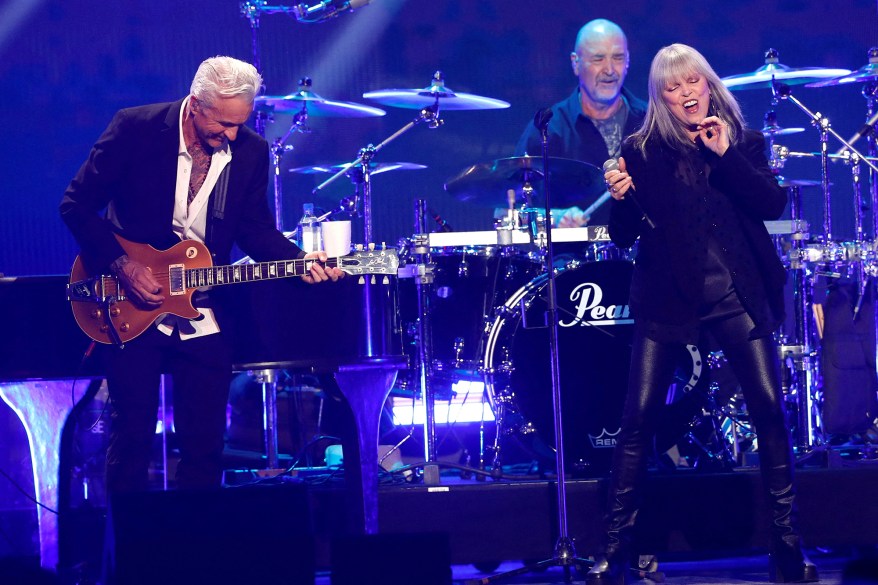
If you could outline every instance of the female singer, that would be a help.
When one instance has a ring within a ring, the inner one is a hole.
[[[702,329],[713,334],[739,381],[759,439],[760,468],[771,511],[770,576],[774,582],[817,582],[817,568],[803,555],[797,524],[791,441],[785,421],[778,356],[772,333],[783,319],[783,286],[787,277],[763,222],[779,218],[786,206],[786,195],[773,176],[764,153],[765,143],[760,132],[745,128],[739,105],[701,54],[687,45],[675,44],[661,49],[652,62],[648,82],[649,98],[647,114],[642,127],[624,142],[617,168],[606,171],[605,178],[613,198],[609,231],[614,244],[626,248],[641,238],[632,279],[630,304],[635,323],[629,386],[611,472],[605,555],[588,573],[588,584],[625,583],[632,530],[640,503],[649,447],[656,428],[656,419],[670,386],[680,345],[697,342]]]

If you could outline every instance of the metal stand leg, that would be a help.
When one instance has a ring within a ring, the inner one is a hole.
[[[255,380],[262,385],[263,408],[263,425],[266,456],[266,470],[277,470],[279,466],[278,439],[277,414],[277,391],[278,371],[273,369],[266,369],[253,372]]]

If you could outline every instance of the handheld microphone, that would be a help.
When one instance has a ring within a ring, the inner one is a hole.
[[[429,208],[429,213],[432,218],[439,226],[439,232],[450,232],[454,231],[451,225],[434,210]]]
[[[639,202],[635,195],[635,189],[633,183],[632,184],[627,195],[637,207],[642,214],[642,217],[652,229],[655,229],[655,225]],[[619,170],[618,160],[612,157],[603,163],[603,169],[605,173],[611,170]]]
[[[334,17],[347,10],[352,11],[368,4],[372,1],[370,0],[323,0],[309,7],[303,3],[292,7],[292,12],[298,22],[315,23],[324,21]]]
[[[852,146],[856,141],[872,132],[876,123],[878,120],[878,112],[876,112],[868,122],[863,126],[848,140],[848,144]],[[837,156],[842,156],[847,149],[847,145],[843,145],[835,154]]]

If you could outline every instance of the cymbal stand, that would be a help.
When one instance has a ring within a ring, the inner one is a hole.
[[[303,102],[303,108],[293,116],[293,121],[289,129],[283,137],[276,138],[270,147],[273,179],[273,188],[276,228],[283,233],[283,192],[281,172],[281,161],[284,153],[294,150],[293,146],[285,143],[293,133],[310,133],[311,129],[307,125],[308,114],[307,109],[307,102]],[[300,87],[311,85],[311,79],[306,77],[300,80]]]
[[[823,245],[825,251],[829,251],[834,245],[831,226],[830,191],[828,165],[831,156],[828,152],[828,138],[830,134],[848,149],[850,158],[857,157],[874,171],[878,171],[878,167],[832,129],[829,119],[818,112],[812,112],[799,100],[792,94],[789,85],[773,80],[772,85],[772,90],[775,100],[789,100],[808,116],[820,132],[821,149],[820,153],[821,161],[821,173],[824,201],[824,236]],[[812,397],[809,387],[804,392],[798,392],[799,417],[807,416],[808,440],[814,440],[813,418],[811,417]],[[858,284],[864,280],[866,265],[862,260],[862,243],[858,241],[858,247],[855,260],[857,270]],[[860,215],[862,207],[858,207],[857,215]],[[858,206],[862,202],[858,197]],[[863,238],[860,232],[857,237]],[[806,294],[803,301],[808,299]]]
[[[423,468],[422,481],[428,485],[438,485],[440,481],[439,467],[447,467],[455,469],[481,479],[489,477],[498,478],[502,476],[498,467],[487,473],[484,468],[475,469],[466,465],[460,465],[437,461],[436,454],[435,398],[432,374],[433,361],[431,300],[433,293],[433,265],[430,253],[429,239],[426,227],[428,216],[425,200],[418,199],[415,206],[415,229],[417,233],[411,239],[411,248],[415,263],[406,264],[406,273],[415,279],[418,309],[416,369],[422,401],[425,407],[424,434],[424,461],[401,469]]]
[[[364,241],[368,243],[373,242],[372,201],[371,178],[371,161],[378,152],[401,135],[420,123],[426,123],[428,128],[435,129],[442,125],[444,121],[439,118],[439,102],[438,97],[433,105],[423,108],[415,119],[408,123],[377,145],[370,145],[360,150],[357,159],[346,165],[335,174],[313,189],[312,193],[316,194],[342,176],[349,172],[351,167],[358,166],[362,168],[362,177],[361,181],[363,206],[364,230]]]
[[[788,359],[792,360],[794,376],[792,382],[797,400],[797,420],[794,446],[797,453],[808,452],[817,442],[816,430],[812,415],[813,400],[817,377],[815,371],[817,364],[816,356],[814,351],[815,341],[812,321],[809,312],[813,302],[813,287],[808,275],[808,267],[805,254],[805,238],[809,235],[798,231],[791,234],[790,267],[793,273],[793,304],[795,329],[793,343],[782,345],[781,350],[784,360]],[[794,225],[801,224],[801,188],[795,185],[789,187],[791,215]]]
[[[433,265],[431,261],[429,243],[426,236],[427,232],[426,225],[427,217],[426,200],[418,199],[415,208],[415,226],[417,234],[414,238],[414,252],[416,260],[417,272],[414,277],[417,293],[418,319],[418,337],[417,370],[425,408],[424,433],[424,454],[425,460],[423,480],[426,485],[436,485],[440,483],[438,466],[434,464],[436,456],[435,397],[431,373],[433,356],[432,339],[432,321],[430,303],[433,280]]]
[[[253,56],[253,65],[260,74],[262,73],[258,32],[260,24],[260,13],[264,11],[265,6],[265,2],[257,0],[254,2],[244,2],[240,5],[241,15],[247,19],[249,23],[251,32],[251,48]],[[260,136],[265,137],[266,121],[268,117],[266,113],[261,111],[256,113],[254,121],[255,129]]]
[[[572,582],[571,569],[575,567],[590,567],[595,563],[587,558],[577,558],[573,541],[569,536],[567,518],[566,478],[562,423],[559,354],[558,347],[559,343],[553,243],[550,229],[545,229],[545,234],[532,234],[533,240],[544,239],[543,262],[547,276],[546,299],[547,303],[546,322],[549,329],[550,362],[555,437],[556,475],[556,491],[559,535],[551,558],[539,561],[518,569],[479,580],[478,583],[486,583],[506,577],[543,569],[553,566],[563,567],[566,582]],[[551,218],[551,198],[547,126],[552,112],[540,109],[535,118],[534,123],[541,135],[545,200],[545,218]]]

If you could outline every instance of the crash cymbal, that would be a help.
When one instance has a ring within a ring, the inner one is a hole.
[[[426,166],[414,163],[402,162],[394,162],[380,163],[372,162],[370,165],[370,171],[372,175],[395,170],[416,170],[428,168]],[[302,174],[335,173],[340,170],[349,168],[352,163],[342,163],[344,164],[306,166],[290,169],[288,172]]]
[[[806,128],[797,127],[785,128],[776,125],[763,127],[761,131],[763,135],[767,137],[780,136],[784,136],[804,132]]]
[[[722,78],[723,83],[732,90],[771,88],[773,79],[789,85],[808,84],[822,79],[833,78],[846,75],[851,71],[844,69],[835,69],[811,67],[799,68],[792,68],[779,63],[778,52],[774,49],[769,49],[765,54],[765,64],[753,72],[730,76]]]
[[[818,187],[822,186],[822,182],[818,180],[790,179],[782,178],[782,177],[778,179],[778,184],[782,187],[789,187],[793,186],[804,187]]]
[[[454,91],[444,85],[444,79],[440,70],[434,74],[430,86],[420,89],[390,89],[378,90],[364,93],[363,97],[388,106],[412,109],[421,109],[438,103],[440,110],[467,110],[500,109],[511,107],[509,103],[502,100]]]
[[[533,187],[536,196],[543,198],[544,182],[542,157],[521,156],[495,160],[491,162],[472,165],[445,183],[445,190],[462,202],[493,207],[507,207],[507,190],[513,189],[519,201],[523,201],[523,190],[526,184]],[[603,171],[595,166],[573,159],[550,157],[549,162],[550,188],[553,205],[561,207],[589,202],[605,191]]]
[[[878,47],[871,47],[868,52],[868,64],[855,71],[841,77],[820,81],[808,84],[807,87],[824,87],[852,83],[857,83],[878,82]]]
[[[312,83],[311,79],[306,77],[299,81],[299,91],[283,96],[259,96],[255,98],[255,111],[260,112],[289,114],[304,113],[310,116],[323,117],[345,117],[354,118],[382,116],[387,115],[385,111],[371,106],[350,102],[338,101],[325,99],[311,90]]]

